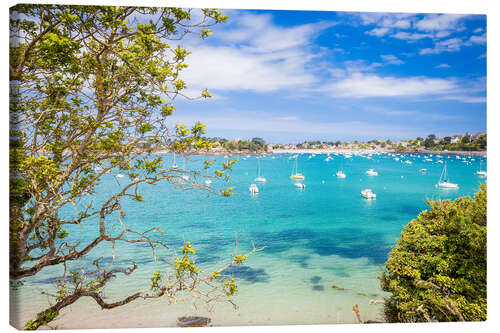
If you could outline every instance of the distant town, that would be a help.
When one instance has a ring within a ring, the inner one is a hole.
[[[238,139],[230,140],[223,138],[206,138],[211,144],[208,153],[219,154],[231,153],[235,154],[258,153],[277,153],[315,151],[322,152],[331,152],[348,150],[359,151],[394,152],[402,153],[451,152],[455,153],[459,152],[466,153],[480,152],[482,155],[486,153],[487,147],[487,135],[481,132],[470,134],[447,136],[440,138],[433,134],[429,134],[426,138],[418,137],[414,139],[395,141],[389,139],[385,140],[377,140],[344,142],[339,140],[335,141],[306,141],[299,143],[268,143],[262,138],[256,137],[249,140],[237,138]]]

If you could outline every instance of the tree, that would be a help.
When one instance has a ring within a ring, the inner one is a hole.
[[[460,140],[460,144],[464,146],[470,143],[471,141],[471,137],[469,133],[466,133]]]
[[[251,142],[263,148],[266,144],[265,140],[263,138],[255,137],[256,138],[252,138]]]
[[[436,136],[433,134],[431,134],[425,139],[424,144],[425,148],[431,148],[436,146],[436,144],[434,140],[436,139]]]
[[[487,138],[485,134],[483,134],[479,136],[475,141],[477,144],[479,149],[481,150],[485,150],[487,146]]]
[[[17,5],[11,9],[10,30],[10,113],[12,125],[10,135],[10,279],[14,286],[20,286],[23,278],[35,275],[50,266],[69,266],[90,253],[96,246],[107,243],[114,248],[116,243],[147,244],[163,269],[153,272],[150,292],[139,291],[121,300],[109,302],[103,298],[103,288],[115,276],[132,274],[138,266],[133,261],[128,268],[102,267],[99,260],[94,261],[95,269],[87,272],[68,270],[64,278],[59,280],[55,303],[25,325],[27,329],[34,329],[55,319],[61,310],[83,297],[91,297],[102,309],[110,309],[139,299],[171,297],[182,291],[188,291],[207,302],[219,300],[221,296],[210,296],[200,289],[202,285],[213,287],[230,302],[236,290],[235,281],[218,277],[222,268],[203,275],[192,258],[196,253],[188,241],[181,249],[181,256],[170,261],[163,260],[161,249],[168,246],[154,235],[162,232],[159,228],[132,230],[127,227],[122,202],[126,197],[142,201],[141,190],[143,186],[166,182],[184,189],[196,189],[225,196],[230,195],[232,188],[223,181],[229,181],[234,161],[227,160],[214,170],[213,161],[207,161],[202,170],[184,170],[167,164],[160,156],[152,154],[157,147],[167,147],[179,154],[193,150],[208,149],[211,143],[203,138],[206,126],[198,122],[190,128],[183,125],[170,126],[168,120],[174,109],[173,99],[182,95],[187,85],[180,77],[189,51],[175,44],[187,34],[196,33],[204,40],[211,34],[209,26],[226,21],[226,17],[214,9],[201,9],[200,22],[193,22],[190,9],[167,8],[39,5]],[[83,196],[94,193],[104,175],[120,172],[128,176],[117,192],[98,205],[93,203],[84,206],[80,203]],[[67,226],[76,225],[91,229],[93,218],[98,220],[94,238],[87,242],[67,242]],[[200,182],[203,176],[220,180],[218,186],[206,187]],[[228,265],[241,264],[247,256],[235,252]],[[74,208],[74,216],[59,214],[67,206]],[[210,93],[205,88],[200,97],[209,99]],[[181,177],[185,174],[192,174],[188,181]],[[212,170],[209,176],[203,170]]]
[[[440,144],[445,145],[451,144],[451,139],[453,139],[449,136],[444,137],[441,141]]]
[[[405,228],[396,245],[392,250],[386,263],[386,267],[381,278],[382,290],[392,293],[385,301],[384,310],[386,320],[390,322],[459,321],[486,321],[486,210],[487,196],[486,187],[484,183],[473,198],[461,197],[452,202],[448,200],[429,202],[430,209],[420,213],[417,219],[410,222]]]

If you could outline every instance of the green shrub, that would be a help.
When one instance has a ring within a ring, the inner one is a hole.
[[[483,184],[473,198],[469,197],[461,197],[452,202],[448,200],[442,201],[428,201],[430,209],[420,213],[417,219],[410,222],[405,228],[387,260],[385,269],[380,278],[382,289],[393,294],[385,300],[384,315],[388,322],[460,321],[486,321],[486,209],[487,195],[486,185]]]

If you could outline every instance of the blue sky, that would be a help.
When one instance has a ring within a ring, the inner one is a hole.
[[[192,101],[176,99],[177,110],[171,121],[189,124],[199,120],[208,125],[208,135],[232,138],[262,137],[269,142],[297,142],[307,140],[331,140],[408,139],[433,133],[439,136],[486,131],[486,15],[474,15],[364,13],[295,11],[225,10],[229,21],[213,28],[213,35],[205,40],[190,38],[180,43],[193,53],[186,58],[189,66],[182,75],[189,87],[186,93],[192,96],[205,88],[209,89],[214,97],[208,100]]]

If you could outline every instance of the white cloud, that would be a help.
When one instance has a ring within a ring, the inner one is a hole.
[[[399,28],[406,29],[410,28],[411,24],[411,19],[415,14],[395,13],[356,13],[354,15],[359,17],[363,25],[368,25],[375,24],[378,26],[389,28]]]
[[[401,31],[390,36],[397,39],[398,39],[410,41],[416,41],[425,38],[432,38],[432,35],[428,34],[416,33],[412,33]]]
[[[481,34],[483,35],[474,35],[470,37],[467,43],[468,45],[473,44],[486,44],[486,33]]]
[[[380,37],[385,35],[390,31],[389,28],[375,28],[375,29],[365,32],[366,34],[375,36]]]
[[[261,14],[257,15],[251,14],[233,16],[235,23],[237,23],[237,27],[220,34],[219,38],[225,41],[239,44],[240,46],[247,47],[247,50],[254,52],[271,52],[304,46],[305,45],[310,45],[312,39],[317,36],[320,32],[339,23],[336,22],[322,22],[283,28],[273,23],[271,15]]]
[[[404,64],[404,62],[395,56],[393,55],[382,55],[380,56],[386,63],[390,64],[399,65]]]
[[[453,38],[446,40],[435,43],[434,48],[425,48],[419,51],[420,56],[421,55],[430,54],[437,54],[445,52],[456,52],[460,50],[463,45],[464,47],[464,42],[459,38]]]
[[[364,110],[369,112],[373,112],[377,113],[391,117],[411,117],[411,119],[419,118],[417,119],[441,120],[452,120],[461,119],[462,117],[455,115],[451,115],[435,113],[428,113],[420,111],[396,110],[387,108],[375,107],[369,107]]]
[[[247,90],[260,92],[273,91],[281,89],[302,87],[315,83],[317,80],[314,75],[306,71],[305,66],[308,58],[300,52],[295,51],[283,52],[271,55],[267,54],[252,54],[237,48],[204,46],[195,48],[192,53],[187,59],[189,66],[181,75],[191,87],[203,89],[205,87],[216,90]]]
[[[450,65],[443,63],[444,64],[440,64],[436,66],[434,67],[436,68],[450,68]]]
[[[371,26],[370,30],[364,32],[366,34],[378,37],[387,36],[413,43],[423,39],[429,38],[434,45],[420,50],[420,55],[429,54],[438,54],[444,52],[455,52],[460,50],[464,46],[470,46],[476,44],[486,44],[486,32],[481,35],[463,36],[456,36],[457,33],[466,29],[464,22],[470,15],[454,14],[426,14],[422,15],[408,14],[378,13],[363,13],[361,14],[350,14],[354,17],[360,19],[362,25]],[[484,31],[483,28],[476,28],[473,33],[479,33]],[[455,34],[455,37],[450,35]]]
[[[457,95],[452,95],[448,96],[444,99],[457,101],[465,103],[486,103],[486,97],[484,96],[475,96]]]
[[[336,24],[335,22],[322,22],[285,28],[274,24],[270,15],[238,14],[232,16],[233,20],[225,29],[214,32],[216,45],[191,41],[187,48],[192,52],[187,58],[188,68],[182,72],[182,77],[188,84],[189,88],[200,90],[206,88],[217,90],[246,90],[260,92],[265,92],[291,88],[304,88],[316,83],[318,79],[311,69],[311,61],[322,54],[316,50],[312,51],[312,45],[317,35],[326,29]]]
[[[454,14],[426,14],[424,18],[414,23],[414,27],[419,30],[426,31],[454,31],[458,30],[463,29],[463,26],[461,20],[468,15]]]
[[[356,73],[352,75],[332,84],[327,88],[333,97],[356,98],[385,97],[409,97],[438,95],[448,95],[455,92],[459,87],[453,80],[422,77],[399,78],[395,77],[383,77],[372,74],[366,74]]]

